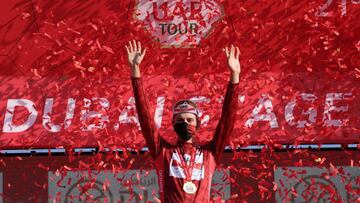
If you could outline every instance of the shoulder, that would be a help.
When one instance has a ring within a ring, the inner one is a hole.
[[[211,141],[208,142],[199,146],[199,148],[203,149],[204,150],[212,152],[213,150],[213,142]]]
[[[166,139],[161,138],[161,143],[163,147],[163,148],[167,149],[174,148],[177,146],[173,144],[172,144],[165,140]]]

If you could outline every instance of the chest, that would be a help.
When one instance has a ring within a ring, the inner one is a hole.
[[[199,180],[205,179],[212,178],[214,171],[215,167],[215,163],[214,158],[211,152],[207,150],[199,148],[192,151],[185,152],[178,149],[177,147],[173,149],[166,149],[164,153],[164,168],[165,174],[169,177],[184,179],[189,179],[190,176],[192,180]]]

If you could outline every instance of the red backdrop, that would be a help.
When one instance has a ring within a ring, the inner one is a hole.
[[[240,145],[252,143],[350,143],[359,141],[359,100],[360,54],[359,3],[353,0],[333,1],[232,1],[179,1],[184,4],[164,1],[97,1],[17,1],[2,3],[0,15],[0,144],[2,148],[33,147],[89,146],[112,147],[126,146],[139,147],[145,145],[136,123],[137,119],[133,103],[130,76],[124,45],[131,39],[140,40],[148,50],[141,68],[147,94],[156,114],[156,119],[162,130],[162,136],[171,142],[175,137],[170,132],[171,107],[177,99],[190,98],[197,100],[202,111],[201,141],[210,140],[219,117],[222,99],[229,76],[223,47],[233,44],[240,47],[242,54],[241,93],[237,120],[231,144]],[[179,28],[186,25],[187,33],[180,33]]]
[[[350,143],[359,142],[360,116],[359,100],[360,56],[359,0],[252,1],[224,0],[165,1],[125,0],[51,1],[29,0],[13,0],[1,3],[0,15],[0,149],[11,148],[100,147],[122,148],[126,147],[139,148],[145,145],[138,126],[130,82],[130,75],[124,45],[131,39],[140,40],[148,50],[141,68],[147,95],[156,114],[154,118],[161,129],[162,136],[169,141],[174,141],[175,137],[170,126],[171,108],[175,101],[185,98],[191,98],[200,104],[202,125],[199,141],[210,140],[219,117],[225,88],[229,77],[223,48],[232,44],[240,47],[242,67],[238,115],[231,141],[232,146],[265,143],[270,148],[257,153],[240,151],[233,154],[225,154],[221,168],[229,170],[230,177],[221,177],[231,182],[231,197],[234,202],[309,201],[308,197],[314,197],[313,201],[332,201],[355,202],[359,200],[359,151],[317,151],[297,150],[289,152],[274,152],[271,147],[278,144],[321,143]],[[56,178],[63,179],[54,184],[67,191],[73,183],[67,175],[79,171],[128,171],[153,168],[146,155],[120,156],[114,154],[86,156],[66,154],[70,156],[4,157],[0,159],[2,197],[4,201],[46,201],[66,194],[49,192]],[[106,192],[109,186],[117,187],[119,183],[108,185],[105,180],[101,191]]]

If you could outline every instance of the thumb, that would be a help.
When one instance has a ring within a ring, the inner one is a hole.
[[[145,55],[146,53],[146,51],[147,49],[145,48],[141,54],[142,59]]]

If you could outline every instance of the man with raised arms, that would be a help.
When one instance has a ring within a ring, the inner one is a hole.
[[[238,101],[238,87],[241,69],[239,59],[240,52],[238,47],[231,46],[224,49],[227,57],[227,64],[230,71],[230,80],[227,86],[221,117],[214,134],[213,138],[209,143],[200,146],[192,141],[200,125],[199,116],[199,112],[196,104],[189,100],[183,100],[176,102],[173,108],[173,117],[172,122],[173,128],[178,137],[177,143],[174,145],[170,144],[161,138],[161,134],[155,124],[143,86],[140,71],[140,65],[146,53],[146,49],[142,49],[141,43],[134,40],[125,46],[128,56],[128,60],[131,71],[131,78],[135,98],[138,117],[143,134],[151,155],[155,162],[157,173],[159,178],[160,196],[161,201],[167,203],[177,203],[188,202],[205,203],[210,201],[210,187],[216,164],[220,162],[220,158],[225,146],[229,141],[230,136],[234,126]]]

